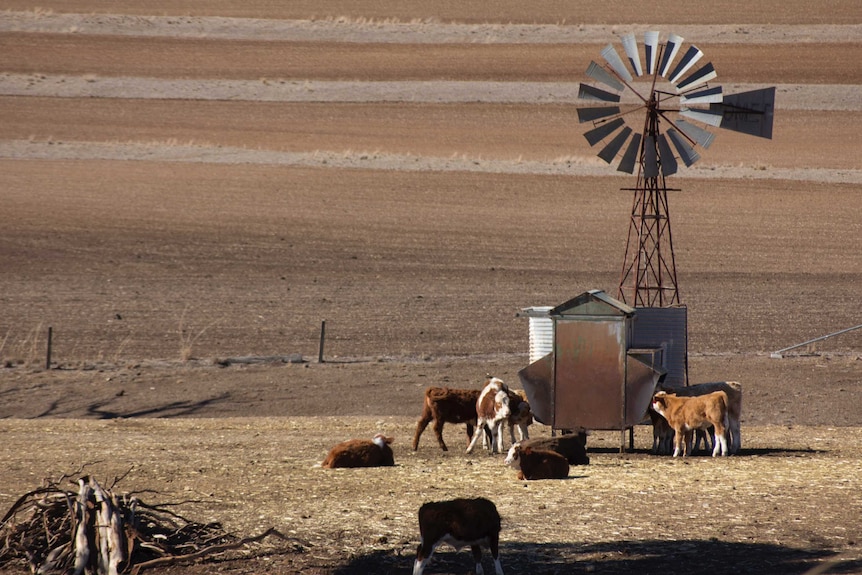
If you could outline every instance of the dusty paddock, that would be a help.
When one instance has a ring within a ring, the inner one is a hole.
[[[182,511],[200,521],[221,521],[229,531],[248,536],[275,527],[295,540],[250,549],[229,561],[217,556],[191,567],[174,567],[162,572],[291,573],[409,573],[418,540],[416,511],[423,501],[483,495],[493,498],[503,516],[502,561],[508,573],[733,573],[802,573],[825,560],[844,560],[828,572],[844,573],[862,570],[859,554],[862,475],[862,448],[858,445],[859,428],[765,426],[745,428],[742,454],[722,459],[704,457],[676,460],[648,455],[651,435],[647,427],[636,428],[634,453],[618,454],[619,433],[600,432],[591,438],[591,465],[574,467],[565,481],[522,482],[496,457],[482,451],[466,457],[456,446],[464,445],[460,427],[447,427],[448,454],[438,450],[429,429],[415,454],[409,447],[415,419],[404,417],[293,417],[269,418],[62,420],[0,420],[2,459],[6,468],[0,502],[5,510],[20,495],[44,480],[32,470],[72,472],[89,462],[87,471],[107,483],[129,471],[115,491],[143,491],[144,502],[183,502]],[[395,469],[327,470],[315,467],[332,444],[345,438],[369,435],[376,429],[395,436]],[[430,573],[465,573],[470,565],[469,555],[442,548],[433,561]],[[690,525],[686,533],[678,532],[678,525]],[[534,435],[548,432],[537,424]]]

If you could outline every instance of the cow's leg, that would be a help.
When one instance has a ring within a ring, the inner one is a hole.
[[[480,545],[471,545],[471,549],[474,560],[476,565],[475,570],[476,575],[483,575],[484,572],[481,563],[482,553]]]
[[[737,418],[730,421],[729,430],[731,437],[732,442],[730,448],[730,454],[736,454],[741,448],[741,433],[740,422]]]
[[[503,450],[503,421],[497,421],[493,426],[494,432],[492,438],[494,445],[492,452],[495,453],[501,453]]]
[[[414,435],[412,448],[415,452],[418,448],[418,446],[420,437],[432,419],[429,413],[423,411],[423,414],[417,422],[416,430]]]
[[[476,429],[468,446],[465,453],[471,454],[475,446],[479,439],[480,435],[484,436],[485,432],[484,430],[485,426],[485,422],[481,419],[479,419],[477,424]]]
[[[713,448],[712,455],[714,457],[718,455],[727,456],[728,450],[726,435],[726,428],[721,428],[717,424],[715,427],[715,447]]]
[[[683,454],[686,456],[691,456],[693,452],[693,448],[694,436],[695,435],[694,430],[686,430],[684,433],[684,450]]]
[[[684,432],[680,429],[676,429],[674,436],[674,446],[673,457],[677,457],[684,453],[683,447],[684,439]]]
[[[434,431],[438,441],[438,443],[443,451],[449,451],[444,441],[443,436],[443,430],[445,423],[442,418],[440,419],[435,419],[434,424]]]
[[[414,561],[413,575],[422,575],[423,572],[436,548],[437,544],[426,544],[424,537],[418,547],[416,560]]]
[[[467,444],[469,445],[470,441],[471,441],[475,431],[474,426],[472,423],[468,422],[466,424]]]
[[[499,533],[492,533],[488,535],[489,543],[489,548],[492,556],[494,560],[495,571],[496,575],[503,575],[503,571],[501,565],[499,557]]]

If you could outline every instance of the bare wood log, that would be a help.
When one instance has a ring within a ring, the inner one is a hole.
[[[98,568],[99,575],[118,575],[118,566],[125,559],[122,544],[122,520],[112,498],[98,483],[92,476],[89,482],[96,500],[96,524],[97,528],[99,557]]]
[[[92,490],[85,478],[78,479],[79,487],[79,493],[76,505],[76,521],[74,543],[75,554],[74,575],[81,575],[90,563],[90,538],[87,527],[90,522],[89,501]]]

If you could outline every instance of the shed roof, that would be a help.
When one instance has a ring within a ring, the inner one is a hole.
[[[602,290],[589,290],[551,309],[548,315],[553,316],[603,315],[632,317],[635,313],[635,309],[616,299],[609,296]]]

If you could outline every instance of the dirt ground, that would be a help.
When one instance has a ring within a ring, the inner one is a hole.
[[[503,517],[502,560],[506,573],[749,573],[862,572],[862,449],[862,330],[850,331],[772,356],[773,352],[859,325],[862,296],[862,139],[862,38],[856,5],[836,0],[812,12],[808,3],[768,1],[754,4],[662,2],[642,6],[612,1],[574,11],[569,3],[498,3],[492,15],[470,3],[366,2],[204,3],[77,2],[71,14],[66,3],[7,0],[0,15],[0,305],[0,511],[39,483],[82,468],[104,481],[126,474],[120,487],[160,501],[181,502],[184,513],[246,537],[273,527],[292,538],[157,571],[161,573],[410,573],[418,539],[416,512],[423,501],[481,495],[494,499]],[[670,209],[681,299],[688,308],[689,381],[739,380],[744,385],[743,450],[737,457],[678,460],[650,455],[651,429],[637,426],[634,450],[619,454],[619,431],[598,431],[589,439],[591,465],[573,468],[567,481],[519,482],[498,456],[462,453],[463,429],[446,427],[451,451],[442,453],[427,430],[416,453],[409,446],[426,386],[477,387],[489,372],[514,385],[528,360],[528,323],[515,314],[524,307],[559,304],[591,288],[616,295],[628,228],[633,180],[596,159],[577,122],[577,87],[590,60],[625,31],[682,31],[712,59],[727,92],[777,85],[774,137],[770,141],[720,130],[698,164],[671,177]],[[394,469],[330,471],[315,467],[333,443],[378,431],[396,436]],[[426,573],[467,573],[470,555],[445,548],[436,554]]]

